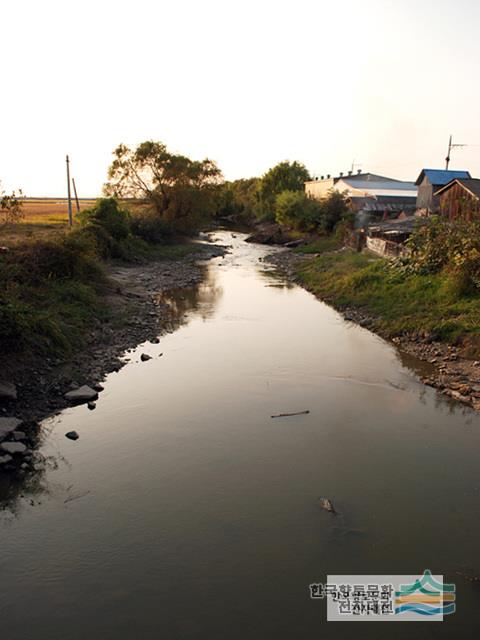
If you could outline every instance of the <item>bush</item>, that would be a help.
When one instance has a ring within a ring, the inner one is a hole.
[[[331,192],[328,197],[321,200],[310,199],[303,191],[284,191],[276,197],[275,211],[277,222],[300,231],[319,231],[325,233],[331,233],[342,223],[346,223],[348,216],[348,209],[344,195],[338,192]]]
[[[165,243],[173,234],[171,225],[167,222],[154,211],[149,209],[145,209],[132,216],[131,221],[131,228],[133,233],[147,242],[152,243]]]
[[[413,272],[421,274],[437,273],[443,270],[448,281],[448,288],[451,294],[463,295],[480,290],[480,223],[460,220],[454,222],[436,217],[417,228],[411,236],[408,242],[410,255],[406,262],[409,269]]]
[[[326,198],[321,201],[322,209],[321,222],[320,222],[322,230],[328,233],[332,232],[340,222],[350,220],[352,216],[349,213],[345,195],[337,191],[331,190],[327,198]]]
[[[321,203],[308,197],[303,191],[282,191],[276,198],[275,207],[276,222],[288,226],[301,231],[311,231],[317,228],[321,221],[322,209]]]
[[[130,214],[125,210],[120,208],[117,201],[113,198],[104,198],[98,200],[95,206],[80,213],[78,218],[82,226],[99,226],[111,236],[114,240],[122,240],[127,238],[130,234]]]
[[[4,265],[3,277],[7,280],[6,284],[14,282],[21,284],[40,283],[47,280],[60,280],[75,279],[83,282],[100,279],[103,273],[99,263],[95,259],[90,245],[80,236],[72,234],[53,240],[48,240],[25,243],[7,255]]]

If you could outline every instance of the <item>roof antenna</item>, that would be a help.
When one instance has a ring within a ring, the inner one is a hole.
[[[356,167],[362,168],[361,167],[361,163],[357,163],[356,164],[355,159],[352,160],[351,168],[351,172],[353,175],[355,168]]]
[[[453,144],[452,141],[452,135],[450,135],[449,140],[447,156],[445,159],[446,163],[446,170],[448,170],[449,166],[450,158],[450,154],[452,149],[462,148],[468,146],[467,144]]]

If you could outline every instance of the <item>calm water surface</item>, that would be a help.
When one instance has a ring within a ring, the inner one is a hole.
[[[414,364],[373,334],[350,323],[308,293],[275,277],[260,260],[270,250],[244,243],[242,236],[220,231],[217,240],[232,245],[232,253],[209,264],[201,287],[166,297],[176,314],[184,316],[184,324],[157,345],[145,344],[129,355],[130,363],[119,372],[110,375],[94,412],[81,405],[46,423],[42,450],[50,464],[26,489],[11,498],[1,517],[1,570],[0,629],[4,640],[153,639],[251,640],[330,638],[474,638],[480,629],[480,589],[463,580],[455,571],[480,574],[480,418],[468,409],[451,404],[415,381]],[[327,624],[324,602],[309,600],[308,584],[325,580],[327,574],[419,574],[425,567],[457,583],[458,612],[441,624]],[[342,514],[336,518],[318,509],[317,496],[329,496]],[[271,414],[307,409],[310,415],[271,420]],[[75,443],[63,435],[74,428],[81,436]],[[155,358],[142,364],[138,356],[147,350]]]

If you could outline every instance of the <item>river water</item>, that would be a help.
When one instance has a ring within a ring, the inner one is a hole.
[[[1,516],[1,570],[0,629],[4,640],[209,639],[405,638],[474,637],[480,628],[480,590],[455,572],[480,573],[479,542],[480,518],[480,418],[467,408],[453,404],[416,381],[416,365],[374,334],[344,320],[330,307],[272,273],[261,260],[271,249],[245,243],[241,234],[217,232],[216,241],[232,245],[231,253],[208,264],[201,286],[164,297],[183,324],[156,345],[147,343],[128,355],[128,366],[109,376],[94,412],[80,405],[44,423],[42,450],[48,461],[47,469],[10,497]],[[308,584],[325,581],[327,574],[421,574],[426,567],[457,584],[457,612],[439,624],[326,623],[325,603],[310,600]],[[330,497],[340,514],[336,517],[318,508],[318,496]],[[271,414],[308,410],[308,415],[271,419]],[[63,436],[74,428],[81,436],[75,443]],[[154,358],[140,363],[140,354],[146,351]]]

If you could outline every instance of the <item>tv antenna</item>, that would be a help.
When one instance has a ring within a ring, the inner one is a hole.
[[[351,168],[352,175],[354,173],[355,169],[355,167],[361,168],[361,163],[356,163],[354,158],[352,161]]]
[[[445,159],[446,161],[446,170],[448,170],[450,159],[450,154],[452,149],[456,149],[461,148],[468,146],[467,144],[461,144],[455,143],[455,145],[452,141],[452,135],[450,135],[449,140],[447,156]]]

